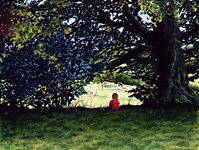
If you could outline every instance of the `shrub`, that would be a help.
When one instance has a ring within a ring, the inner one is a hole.
[[[88,47],[80,42],[75,43],[71,44],[71,41],[66,39],[62,32],[47,41],[42,41],[45,46],[45,50],[44,55],[39,50],[39,45],[41,42],[37,39],[33,39],[31,43],[19,50],[13,45],[11,53],[9,49],[5,51],[7,55],[0,64],[0,99],[4,102],[14,106],[31,106],[35,108],[48,107],[60,107],[69,106],[72,100],[73,100],[84,91],[83,87],[92,80],[94,76],[93,73],[101,71],[104,65],[105,61],[101,60],[97,62],[93,61],[96,57],[97,51],[93,51],[92,48]]]

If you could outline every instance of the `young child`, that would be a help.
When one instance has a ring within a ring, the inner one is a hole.
[[[118,100],[118,94],[114,93],[113,92],[112,99],[109,103],[109,107],[113,108],[111,109],[114,110],[118,110],[119,108],[119,104],[120,104]]]
[[[118,94],[114,93],[113,92],[112,99],[109,103],[109,107],[107,107],[105,108],[100,110],[118,110],[119,108],[119,104],[120,104],[118,100]]]

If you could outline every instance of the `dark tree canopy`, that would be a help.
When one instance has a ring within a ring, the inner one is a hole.
[[[4,35],[2,42],[4,46],[0,64],[0,103],[3,102],[13,106],[31,106],[35,108],[40,107],[60,107],[58,108],[69,106],[72,101],[84,92],[83,86],[84,86],[93,80],[94,74],[97,72],[101,72],[104,66],[107,61],[97,53],[99,52],[98,47],[102,48],[105,46],[99,44],[103,37],[100,35],[95,35],[96,29],[92,28],[92,33],[86,32],[89,29],[86,25],[84,28],[85,34],[80,34],[81,29],[79,27],[74,34],[70,34],[71,29],[66,26],[63,22],[65,19],[56,18],[57,14],[61,15],[62,11],[55,13],[58,9],[54,8],[58,3],[58,0],[53,3],[47,3],[45,8],[42,4],[36,7],[34,7],[37,3],[19,6],[14,3],[12,7],[13,11],[12,19],[16,20],[10,28],[6,36]],[[47,13],[51,13],[51,15],[45,13],[49,8],[53,6],[52,11],[47,11]],[[58,7],[68,7],[67,5]],[[44,18],[49,15],[50,17]]]
[[[75,0],[71,1],[65,0],[59,0],[33,1],[27,4],[23,1],[15,0],[6,5],[7,11],[12,10],[11,20],[12,24],[9,28],[10,34],[1,34],[1,50],[3,50],[1,61],[1,69],[2,78],[0,82],[12,81],[9,72],[6,68],[8,60],[12,61],[13,51],[17,51],[17,56],[14,60],[28,54],[27,50],[32,51],[29,53],[35,57],[30,57],[30,62],[42,58],[45,67],[40,66],[45,75],[52,74],[44,69],[49,67],[59,72],[61,68],[65,71],[80,73],[69,64],[71,58],[78,65],[85,63],[85,68],[88,66],[92,68],[92,71],[85,69],[86,74],[81,76],[77,79],[72,79],[72,81],[78,80],[83,81],[92,74],[103,69],[104,62],[109,61],[105,68],[108,70],[118,70],[121,72],[127,71],[132,74],[134,79],[141,79],[146,83],[138,87],[134,95],[146,104],[172,104],[181,103],[194,105],[198,105],[198,99],[189,85],[189,82],[199,78],[199,65],[198,61],[199,53],[198,46],[199,38],[199,22],[198,18],[199,12],[199,2],[190,0],[177,0],[173,1],[169,0],[102,0]],[[51,76],[53,82],[59,80],[63,84],[70,80],[69,74],[65,73],[60,76],[56,73]],[[11,87],[21,87],[15,84]],[[144,20],[142,15],[149,18]],[[64,88],[69,87],[68,83]],[[5,10],[3,13],[5,17]]]
[[[91,59],[96,59],[97,53],[91,49],[93,48],[88,46],[82,46],[81,42],[74,45],[71,41],[66,39],[64,33],[58,33],[55,37],[51,37],[49,40],[44,43],[46,48],[45,52],[48,54],[40,56],[42,55],[37,54],[39,47],[40,40],[35,43],[36,39],[32,39],[28,45],[19,50],[15,47],[13,47],[11,53],[5,49],[6,57],[1,64],[1,70],[0,74],[1,84],[0,96],[4,102],[10,103],[13,105],[23,106],[42,107],[58,107],[69,106],[72,100],[73,100],[84,92],[83,86],[90,82],[94,78],[94,73],[100,71],[103,66],[104,61],[97,63]],[[73,50],[76,45],[77,49]]]
[[[189,81],[192,81],[198,78],[199,69],[198,60],[199,52],[198,47],[199,37],[199,22],[198,18],[199,12],[198,8],[199,6],[199,1],[179,0],[172,1],[166,0],[161,1],[149,0],[117,0],[87,1],[73,1],[66,13],[71,15],[69,18],[74,18],[75,20],[73,28],[80,28],[89,22],[93,23],[89,26],[90,30],[94,27],[98,27],[98,34],[110,35],[110,40],[103,40],[102,43],[114,41],[112,46],[102,50],[103,55],[110,61],[107,65],[108,70],[120,69],[120,71],[128,71],[137,79],[141,78],[146,84],[137,88],[136,93],[132,95],[144,101],[144,104],[170,104],[181,103],[198,105],[198,99],[189,85]],[[149,18],[144,20],[140,14],[143,14]],[[82,30],[82,34],[84,34],[84,30]],[[125,66],[121,64],[126,64]]]

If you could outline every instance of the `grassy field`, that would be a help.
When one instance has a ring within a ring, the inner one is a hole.
[[[112,98],[112,94],[115,93],[117,93],[119,97],[119,101],[121,105],[128,105],[126,104],[135,105],[140,105],[141,103],[139,100],[134,97],[133,98],[129,98],[128,96],[133,94],[131,94],[124,91],[128,88],[132,88],[132,86],[130,85],[123,85],[123,86],[122,90],[118,90],[117,92],[114,88],[117,86],[115,84],[111,82],[107,82],[106,88],[105,86],[102,90],[102,88],[101,84],[94,84],[92,83],[86,86],[85,89],[87,91],[91,88],[92,88],[96,91],[92,94],[87,94],[89,93],[82,95],[79,99],[79,101],[74,101],[74,105],[75,104],[78,102],[79,105],[82,106],[82,102],[86,108],[92,108],[103,107],[108,106],[109,102]]]
[[[170,109],[156,108],[156,109],[128,106],[124,106],[118,111],[100,111],[97,109],[70,109],[63,112],[35,112],[32,110],[22,114],[22,111],[10,112],[1,115],[0,121],[1,125],[0,132],[0,150],[33,150],[52,150],[69,149],[80,150],[84,149],[121,150],[119,149],[126,150],[180,150],[199,150],[199,114],[198,110],[186,109]]]
[[[108,83],[106,88],[102,89],[101,85],[91,84],[84,88],[87,90],[91,87],[97,91],[93,94],[86,94],[79,98],[79,103],[85,103],[85,106],[90,108],[72,108],[63,110],[59,112],[49,111],[23,110],[19,108],[11,111],[10,110],[4,111],[0,108],[0,150],[69,150],[85,150],[90,149],[109,150],[199,150],[199,110],[197,109],[184,108],[180,107],[167,109],[168,108],[148,108],[141,106],[133,106],[141,103],[136,99],[129,99],[125,91],[126,88],[130,88],[132,86],[124,85],[123,91],[116,91],[113,89],[114,85],[113,83]],[[119,93],[119,100],[122,106],[121,106],[119,111],[101,111],[95,107],[107,106],[113,92]],[[129,105],[125,106],[125,104],[133,104]]]
[[[74,101],[74,105],[77,105],[82,106],[83,103],[85,108],[92,108],[103,107],[108,106],[110,99],[111,101],[112,95],[113,93],[117,93],[119,96],[119,100],[121,105],[129,105],[127,104],[134,105],[140,105],[142,104],[139,100],[134,97],[131,98],[127,97],[133,94],[125,92],[125,89],[129,88],[133,88],[132,87],[131,85],[126,85],[124,84],[122,89],[121,91],[117,91],[114,89],[116,86],[115,84],[111,82],[107,82],[107,86],[102,89],[101,84],[98,84],[92,83],[86,86],[85,89],[87,91],[91,88],[95,89],[95,90],[94,94],[88,94],[88,93],[81,96],[78,100],[79,101]],[[199,84],[199,79],[189,83],[195,87],[197,86],[198,88]]]

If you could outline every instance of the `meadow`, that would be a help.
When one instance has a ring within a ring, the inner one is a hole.
[[[73,105],[74,107],[57,111],[58,110],[31,110],[19,108],[12,110],[8,109],[0,112],[0,150],[60,150],[64,149],[79,150],[87,149],[100,150],[153,150],[199,150],[199,112],[198,108],[185,107],[161,108],[149,108],[136,104],[141,104],[137,99],[133,98],[129,99],[125,89],[132,87],[129,85],[124,85],[122,91],[114,91],[115,84],[109,82],[106,87],[102,89],[101,85],[91,84],[84,88],[88,91],[90,87],[94,88],[97,92],[93,94],[86,94],[80,97],[77,105]],[[98,107],[107,106],[113,92],[118,93],[121,106],[119,111],[101,111]],[[84,103],[84,107],[77,107]]]
[[[105,107],[109,105],[109,101],[112,99],[112,95],[113,93],[117,93],[119,97],[120,105],[139,105],[143,103],[134,97],[128,97],[133,94],[131,93],[125,92],[126,89],[131,89],[133,85],[129,85],[123,84],[123,88],[120,89],[122,90],[117,90],[114,88],[118,87],[112,82],[105,82],[107,83],[105,87],[102,88],[101,84],[91,83],[86,86],[85,87],[85,91],[88,93],[86,93],[81,96],[75,101],[73,101],[73,103],[71,107],[78,106],[83,106],[87,108],[92,108]],[[94,89],[94,93],[90,94],[88,92],[90,88]]]
[[[199,113],[198,109],[184,108],[173,108],[169,109],[165,108],[146,108],[139,106],[122,106],[119,111],[101,111],[97,109],[81,108],[69,109],[58,112],[54,111],[49,112],[47,111],[37,111],[33,110],[24,112],[21,109],[10,112],[8,110],[6,114],[1,114],[0,149],[3,150],[23,150],[27,149],[32,150],[49,150],[72,149],[76,150],[89,149],[95,149],[104,150],[108,149],[113,150],[167,150],[181,150],[185,149],[192,150],[199,150]]]

